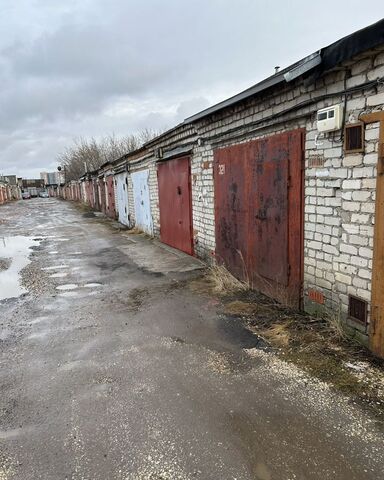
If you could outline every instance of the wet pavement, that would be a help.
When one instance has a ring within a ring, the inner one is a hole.
[[[384,438],[382,425],[348,398],[334,392],[326,385],[310,378],[295,367],[281,361],[237,320],[220,314],[220,299],[190,288],[190,281],[201,276],[201,263],[139,235],[133,235],[115,228],[111,222],[78,209],[71,204],[52,199],[37,199],[0,206],[0,286],[2,299],[0,306],[0,480],[73,479],[164,480],[193,479],[216,480],[290,480],[333,479],[354,480],[383,478]]]

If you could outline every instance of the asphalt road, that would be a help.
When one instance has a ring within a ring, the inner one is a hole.
[[[51,199],[35,199],[0,207],[0,239],[3,243],[3,259],[0,270],[3,280],[3,296],[13,295],[16,271],[5,277],[10,261],[25,267],[22,276],[25,290],[18,285],[20,297],[0,300],[0,480],[73,479],[165,480],[192,479],[215,480],[305,480],[318,479],[347,480],[378,479],[384,477],[384,438],[382,426],[347,398],[332,392],[328,386],[311,379],[295,368],[278,360],[274,354],[264,350],[259,341],[236,320],[220,315],[220,300],[190,287],[190,281],[200,275],[200,264],[193,259],[177,254],[142,236],[120,232],[101,217],[80,211],[71,204]],[[20,259],[29,257],[28,267]]]

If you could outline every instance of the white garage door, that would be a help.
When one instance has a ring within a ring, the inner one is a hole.
[[[118,221],[124,225],[129,226],[129,216],[128,193],[128,187],[127,174],[128,173],[125,172],[115,175],[116,185],[116,195],[117,205]]]
[[[134,198],[135,216],[136,221],[135,226],[139,229],[151,235],[152,235],[152,220],[150,204],[150,198],[148,182],[149,176],[149,170],[147,169],[132,173],[131,178],[132,176]]]

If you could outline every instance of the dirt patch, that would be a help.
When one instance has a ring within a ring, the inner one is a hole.
[[[87,212],[82,214],[83,218],[95,218],[95,213],[92,211]]]
[[[148,297],[150,292],[148,288],[135,288],[130,292],[129,297],[129,308],[134,311],[139,311]]]
[[[250,330],[263,338],[275,349],[277,354],[285,360],[294,363],[317,378],[330,384],[333,388],[351,395],[355,401],[362,402],[384,421],[384,362],[376,358],[365,348],[347,336],[341,325],[334,319],[323,317],[314,317],[290,309],[277,304],[266,297],[253,291],[243,291],[235,297],[233,293],[222,297],[223,311],[226,315],[243,319]]]
[[[47,273],[41,270],[40,266],[36,262],[32,262],[26,267],[21,271],[21,285],[25,288],[31,293],[36,296],[43,294],[50,293],[54,293],[55,287],[52,281]]]
[[[265,296],[248,288],[246,284],[238,281],[221,267],[206,270],[205,274],[189,283],[189,287],[196,293],[213,296],[217,299],[221,313],[230,321],[235,322],[240,321],[275,351],[277,355],[288,362],[296,365],[336,390],[341,391],[351,396],[353,401],[362,403],[372,411],[380,420],[384,421],[384,362],[376,358],[364,347],[348,336],[338,318],[315,317],[291,309],[277,303]]]
[[[229,301],[229,302],[225,304],[224,311],[225,314],[234,316],[238,316],[243,317],[241,316],[258,315],[270,315],[271,311],[270,307],[266,305],[260,305],[252,302],[248,302],[240,300]]]

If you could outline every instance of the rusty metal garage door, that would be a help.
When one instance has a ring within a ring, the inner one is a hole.
[[[115,202],[114,178],[111,174],[110,174],[106,179],[106,190],[107,196],[106,209],[106,213],[109,217],[114,218],[116,217]]]
[[[190,168],[189,157],[181,157],[160,163],[158,169],[159,204],[160,212],[160,233],[161,241],[171,246],[187,253],[193,256],[192,218],[191,197]]]
[[[99,191],[100,208],[103,213],[106,213],[106,188],[104,180],[104,178],[100,178],[99,181],[98,187]]]
[[[303,157],[303,131],[297,130],[230,147],[216,150],[214,157],[216,252],[218,261],[224,263],[235,276],[248,281],[253,287],[282,302],[296,307],[300,306],[301,298],[303,245],[302,243],[303,217],[302,161]]]

